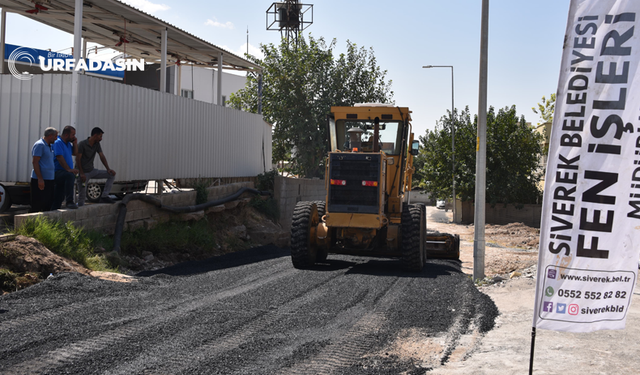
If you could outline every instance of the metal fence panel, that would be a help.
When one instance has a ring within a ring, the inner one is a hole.
[[[80,76],[78,107],[77,136],[79,140],[89,137],[92,127],[100,127],[105,133],[101,145],[110,167],[117,171],[116,180],[121,181],[183,178],[240,177],[254,176],[271,169],[271,127],[263,121],[261,116],[152,90],[88,76]],[[42,134],[46,127],[53,126],[60,130],[70,123],[71,74],[35,75],[31,81],[21,81],[10,75],[0,75],[0,181],[28,181],[31,170],[31,146]],[[95,166],[102,169],[100,161],[96,157]]]
[[[30,80],[19,80],[8,74],[0,75],[0,181],[29,181],[32,168],[31,161],[31,150],[33,143],[43,136],[44,130],[51,126],[59,129],[70,123],[71,83],[70,79],[63,79],[63,75],[36,75]]]

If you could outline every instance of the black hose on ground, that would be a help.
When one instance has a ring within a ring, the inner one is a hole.
[[[163,205],[160,199],[149,195],[136,193],[134,194],[127,194],[119,203],[119,208],[118,217],[116,223],[114,238],[114,246],[113,250],[119,253],[120,251],[120,246],[127,210],[127,204],[133,200],[141,200],[150,204],[160,209],[174,213],[183,213],[196,212],[232,201],[236,199],[246,192],[258,195],[271,195],[271,192],[265,191],[261,191],[251,188],[243,187],[233,194],[229,196],[216,200],[197,205],[178,207],[174,207]]]

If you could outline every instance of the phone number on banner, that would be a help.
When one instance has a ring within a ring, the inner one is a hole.
[[[541,319],[546,320],[563,321],[577,323],[588,323],[606,320],[624,320],[636,280],[635,273],[627,271],[607,271],[576,269],[557,266],[548,266],[540,276],[544,278],[544,291],[538,314]]]

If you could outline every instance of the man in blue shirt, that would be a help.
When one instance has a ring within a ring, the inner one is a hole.
[[[77,209],[78,207],[74,202],[74,187],[75,177],[79,170],[73,168],[73,156],[77,155],[77,140],[75,136],[76,130],[71,126],[65,126],[61,134],[54,143],[53,148],[55,157],[54,161],[55,169],[55,179],[54,200],[51,210],[61,209],[62,202],[66,197],[66,209]]]
[[[54,154],[52,146],[57,137],[58,132],[55,128],[49,127],[45,129],[44,137],[35,142],[32,148],[32,161],[33,169],[31,175],[31,212],[50,211],[53,202],[55,170],[54,172]]]

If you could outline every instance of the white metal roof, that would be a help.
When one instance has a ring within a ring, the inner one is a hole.
[[[116,0],[84,1],[83,16],[83,30],[82,37],[89,41],[120,51],[126,50],[127,54],[147,61],[161,58],[161,33],[165,27],[168,31],[167,59],[173,61],[180,60],[208,66],[217,65],[219,54],[223,54],[223,68],[246,71],[260,71],[261,67],[142,11]],[[75,0],[0,0],[0,7],[6,11],[16,13],[60,30],[74,34],[74,14]]]

